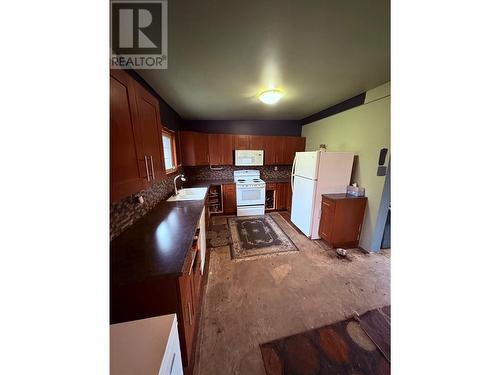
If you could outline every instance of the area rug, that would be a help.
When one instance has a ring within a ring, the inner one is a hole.
[[[265,255],[276,254],[299,250],[273,219],[270,215],[264,215],[262,216],[234,217],[228,219],[229,229],[231,237],[231,255],[233,259],[239,259]]]
[[[207,231],[207,241],[209,247],[214,248],[229,245],[230,239],[229,230],[227,224],[221,225],[211,225]]]
[[[308,375],[333,374],[346,375],[361,374],[390,375],[390,364],[385,353],[380,348],[380,343],[371,339],[364,329],[363,325],[368,327],[386,346],[382,345],[390,356],[390,320],[387,316],[387,307],[380,309],[372,310],[362,315],[359,320],[352,318],[341,322],[259,345],[267,375],[279,374],[283,375],[294,374]]]

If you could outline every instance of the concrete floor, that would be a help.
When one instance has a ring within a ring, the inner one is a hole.
[[[390,261],[389,252],[385,251],[380,254],[368,254],[353,249],[350,254],[352,261],[340,260],[324,243],[309,240],[286,222],[280,214],[272,213],[273,218],[299,249],[299,251],[265,257],[235,261],[231,260],[229,246],[211,249],[208,282],[201,319],[200,333],[194,374],[204,375],[247,374],[265,374],[259,344],[344,320],[355,311],[361,314],[368,310],[390,304]],[[225,217],[213,217],[210,221],[214,224],[224,223]]]

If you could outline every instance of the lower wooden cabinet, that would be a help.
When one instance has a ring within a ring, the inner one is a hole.
[[[319,230],[319,236],[333,247],[357,247],[359,244],[359,240],[362,227],[367,200],[367,197],[354,197],[344,194],[326,194],[322,196],[321,215]]]
[[[193,240],[193,245],[186,258],[182,274],[155,278],[123,284],[117,281],[111,282],[111,324],[126,322],[173,313],[177,314],[179,335],[183,366],[186,374],[190,374],[193,368],[196,339],[200,323],[200,316],[203,298],[203,274],[208,272],[206,266],[202,274],[203,259],[202,257],[205,226],[204,213],[200,219],[199,232]]]
[[[279,182],[277,183],[266,183],[266,197],[265,208],[267,211],[278,210],[287,210],[288,191],[290,187],[290,183],[286,182]]]
[[[290,213],[291,213],[292,199],[293,192],[292,191],[291,183],[288,183],[286,186],[286,210]]]
[[[232,214],[236,213],[237,209],[236,198],[236,186],[233,182],[232,184],[227,184],[223,185],[223,210],[224,214]]]

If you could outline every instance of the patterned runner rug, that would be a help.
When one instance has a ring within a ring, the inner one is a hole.
[[[274,254],[292,251],[299,251],[293,243],[273,219],[269,214],[263,216],[234,217],[228,219],[229,230],[232,239],[231,248],[231,255],[233,259],[238,259],[264,255]]]

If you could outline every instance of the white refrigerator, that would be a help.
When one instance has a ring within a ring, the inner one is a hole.
[[[291,221],[307,236],[312,239],[318,239],[319,224],[321,213],[321,198],[322,194],[334,193],[346,193],[347,187],[350,183],[351,176],[354,158],[354,153],[348,152],[335,152],[313,151],[311,152],[297,152],[294,161],[292,169],[291,182],[292,190],[293,194],[292,198]]]

